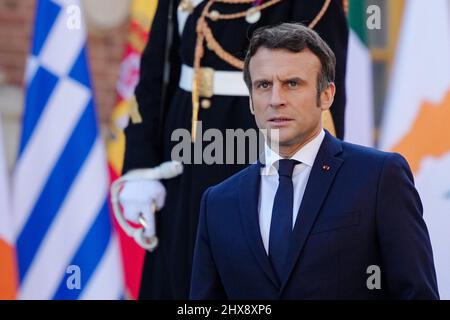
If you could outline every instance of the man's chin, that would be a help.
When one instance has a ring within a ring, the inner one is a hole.
[[[274,146],[283,147],[287,147],[295,144],[296,139],[283,130],[278,130],[274,131],[269,131],[269,136],[270,136],[269,140],[269,144]]]
[[[274,127],[269,127],[267,130],[269,135],[274,139],[277,139],[277,141],[284,140],[286,140],[290,134],[291,129],[287,127],[282,127],[278,128]]]

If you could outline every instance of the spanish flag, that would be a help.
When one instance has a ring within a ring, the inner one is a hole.
[[[9,193],[8,174],[6,165],[6,161],[3,145],[3,141],[1,119],[0,120],[0,300],[11,299],[15,299],[16,295],[16,290],[17,280],[15,252],[13,244],[14,243],[13,234],[12,215],[9,198]]]
[[[137,107],[134,96],[134,90],[139,78],[140,58],[149,36],[149,31],[156,9],[158,0],[133,0],[131,4],[131,13],[128,39],[123,59],[121,65],[119,79],[117,85],[117,102],[113,112],[110,127],[110,136],[107,144],[110,172],[112,181],[116,180],[121,174],[125,147],[125,138],[123,130],[126,127],[131,116],[138,114]],[[138,295],[144,256],[144,250],[142,249],[117,226],[117,230],[119,230],[125,277],[126,293],[127,298],[136,299]]]

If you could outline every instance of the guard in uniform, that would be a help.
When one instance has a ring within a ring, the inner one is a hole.
[[[200,139],[201,133],[196,125],[201,120],[203,132],[213,127],[225,134],[226,129],[257,129],[249,108],[248,91],[242,76],[243,61],[251,34],[258,27],[286,22],[300,22],[313,28],[325,39],[335,53],[337,61],[336,79],[337,93],[326,127],[342,139],[344,132],[345,78],[348,29],[345,12],[345,1],[334,0],[160,0],[153,23],[149,40],[142,57],[140,80],[135,92],[138,105],[138,112],[125,130],[126,146],[124,172],[132,169],[153,167],[171,159],[172,148],[180,141],[171,141],[173,131],[182,128],[189,130],[194,138]],[[196,236],[199,208],[202,193],[210,186],[218,183],[242,169],[246,165],[213,164],[184,164],[183,174],[175,178],[163,181],[165,200],[156,214],[156,223],[159,245],[156,250],[146,255],[140,293],[140,299],[187,299],[189,292],[192,257]],[[140,186],[130,192],[144,192],[143,199],[152,198],[151,192]]]

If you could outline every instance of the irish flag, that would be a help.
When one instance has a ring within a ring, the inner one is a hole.
[[[7,299],[14,299],[16,295],[16,289],[17,279],[14,247],[13,246],[14,241],[13,236],[12,214],[9,200],[9,188],[5,152],[4,154],[1,120],[0,118],[0,300]]]
[[[381,131],[380,145],[382,149],[398,152],[406,157],[414,173],[417,187],[422,199],[424,208],[424,218],[428,227],[432,244],[440,294],[442,299],[450,299],[450,2],[446,0],[425,1],[421,0],[410,0],[406,2],[394,66],[392,73]]]
[[[357,0],[349,0],[349,6],[348,19],[350,28],[348,53],[347,58],[346,88],[347,100],[345,118],[346,126],[344,140],[350,142],[369,146],[373,146],[374,136],[374,131],[372,81],[372,62],[370,52],[367,43],[366,21],[367,17],[365,1]]]

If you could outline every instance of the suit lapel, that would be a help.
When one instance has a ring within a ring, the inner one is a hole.
[[[311,229],[316,219],[318,214],[336,174],[342,165],[343,160],[335,156],[342,150],[341,142],[333,137],[327,132],[320,148],[310,174],[293,231],[291,244],[288,255],[286,271],[286,275],[282,282],[280,293],[282,292],[287,283],[297,261],[301,253]]]
[[[280,286],[271,265],[263,244],[260,232],[258,213],[258,204],[260,188],[260,169],[261,165],[260,163],[254,164],[249,167],[247,173],[240,177],[239,200],[241,219],[249,245],[259,264],[267,276],[273,283],[276,287]]]

